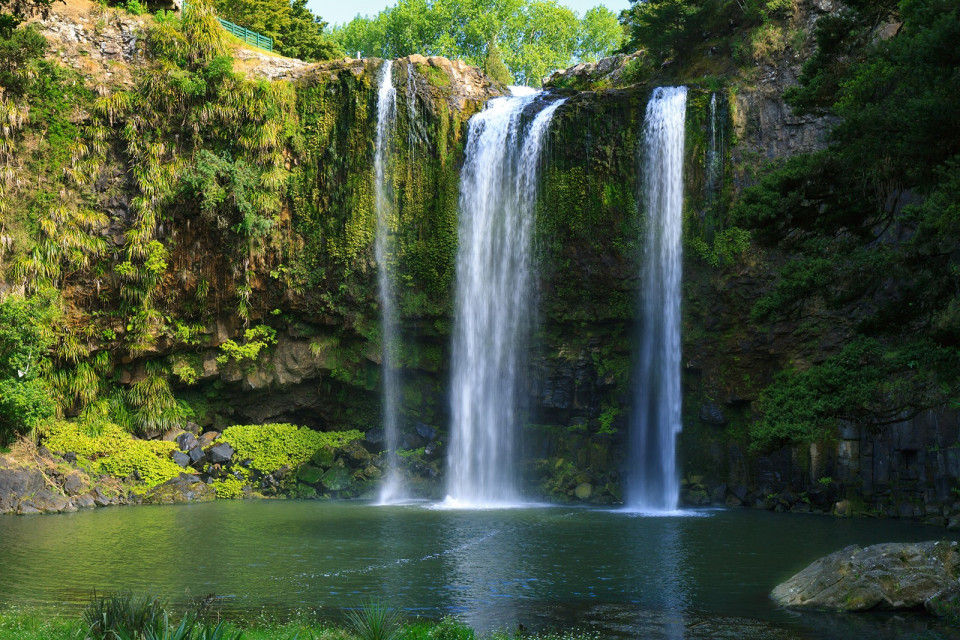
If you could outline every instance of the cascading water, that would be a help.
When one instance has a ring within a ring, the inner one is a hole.
[[[375,181],[375,203],[377,214],[377,227],[375,243],[375,256],[378,268],[378,284],[381,312],[381,329],[382,411],[388,470],[378,498],[381,504],[391,503],[404,498],[403,484],[398,465],[397,449],[399,441],[398,415],[400,398],[398,361],[399,339],[398,319],[394,291],[396,207],[392,181],[389,176],[389,164],[392,158],[391,147],[396,118],[396,92],[392,82],[392,60],[383,62],[379,83],[376,140],[374,165]]]
[[[709,144],[706,156],[705,188],[706,204],[708,208],[716,208],[721,200],[720,195],[724,171],[724,117],[722,105],[718,104],[717,93],[712,93],[709,110],[710,115],[708,132],[709,136]]]
[[[627,492],[628,507],[633,510],[659,512],[676,510],[679,490],[675,454],[677,436],[681,429],[680,344],[680,308],[682,257],[683,158],[687,91],[685,87],[662,87],[655,90],[647,106],[644,131],[644,198],[646,205],[646,226],[642,288],[640,352],[637,363],[635,404],[630,433],[630,471]]]
[[[531,248],[541,153],[549,124],[562,99],[543,108],[526,127],[522,113],[537,102],[541,94],[516,92],[513,96],[491,100],[483,111],[470,119],[465,162],[461,175],[456,307],[453,341],[451,399],[451,442],[448,461],[448,504],[470,506],[505,506],[521,500],[515,475],[519,398],[519,381],[535,298],[531,269]]]

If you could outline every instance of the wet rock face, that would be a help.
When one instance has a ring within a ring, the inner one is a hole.
[[[771,597],[779,604],[785,607],[837,611],[895,610],[921,608],[932,597],[956,585],[960,564],[960,555],[957,542],[901,543],[879,544],[864,548],[852,545],[818,560],[773,590]]]

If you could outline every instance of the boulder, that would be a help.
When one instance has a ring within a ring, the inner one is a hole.
[[[324,474],[324,470],[311,465],[304,465],[298,470],[297,477],[300,482],[312,485],[318,483]]]
[[[74,501],[74,504],[79,508],[94,508],[96,504],[93,497],[90,493],[78,496]]]
[[[327,468],[333,466],[335,459],[335,450],[331,447],[327,445],[324,445],[314,453],[311,458],[311,462],[318,467]]]
[[[359,464],[365,463],[371,458],[371,454],[366,449],[360,440],[353,440],[342,446],[342,451],[353,461]]]
[[[321,478],[322,485],[328,490],[333,491],[340,491],[349,487],[352,481],[349,471],[342,467],[336,466],[325,472]]]
[[[234,453],[234,449],[229,444],[222,442],[210,448],[207,453],[212,463],[217,464],[224,464],[229,463]]]
[[[166,431],[162,436],[162,440],[165,441],[177,442],[177,440],[181,435],[185,433],[183,429],[179,427],[175,427]]]
[[[173,462],[184,468],[188,467],[191,462],[190,456],[188,454],[181,451],[176,451],[171,455]]]
[[[191,466],[196,466],[202,463],[206,460],[206,455],[201,447],[197,446],[189,450],[188,454]]]
[[[799,573],[775,588],[770,596],[784,607],[839,611],[861,611],[875,609],[895,610],[921,608],[929,598],[955,584],[960,567],[960,553],[957,542],[925,542],[921,543],[884,543],[863,548],[853,545],[817,560]]]
[[[209,501],[215,499],[216,495],[215,489],[210,485],[205,483],[196,475],[183,473],[179,476],[154,487],[148,490],[143,497],[143,503],[148,504],[168,504]]]
[[[385,442],[385,434],[384,429],[378,427],[367,430],[365,434],[365,440],[373,444],[381,444]]]
[[[214,442],[220,435],[220,433],[216,431],[209,431],[202,434],[199,439],[199,447],[206,448]]]
[[[586,482],[583,482],[576,487],[574,491],[574,495],[580,500],[588,500],[593,493],[593,488],[591,484]]]
[[[434,440],[437,435],[437,431],[432,427],[426,424],[421,422],[417,422],[415,426],[415,430],[418,435],[422,438],[429,440]]]
[[[63,485],[63,489],[66,494],[70,496],[76,496],[85,491],[88,487],[88,483],[86,482],[78,471],[72,471],[66,475]]]
[[[195,435],[185,431],[176,438],[176,442],[181,451],[187,452],[197,447],[198,445],[198,441]]]
[[[0,468],[0,513],[16,511],[19,504],[26,496],[33,494],[44,488],[45,482],[41,473],[36,469],[14,467],[12,468]]]

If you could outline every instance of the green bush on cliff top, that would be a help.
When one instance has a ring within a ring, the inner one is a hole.
[[[243,425],[228,427],[223,431],[221,439],[233,447],[239,460],[250,459],[252,468],[263,473],[271,473],[285,466],[293,468],[305,463],[318,450],[324,446],[339,448],[351,441],[363,438],[361,431],[353,430],[338,432],[321,432],[290,424],[269,424],[267,425]]]

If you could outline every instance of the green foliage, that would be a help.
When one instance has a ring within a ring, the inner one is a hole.
[[[186,411],[183,405],[178,402],[170,388],[166,370],[160,364],[151,362],[147,366],[146,376],[132,384],[127,394],[127,402],[132,412],[132,420],[135,430],[142,433],[156,433],[165,431],[181,423],[186,418]]]
[[[49,351],[54,343],[53,323],[57,316],[48,293],[27,298],[15,295],[8,295],[0,300],[0,445],[8,443],[18,434],[30,434],[41,421],[52,416],[56,408],[50,396],[49,384],[40,376],[50,366]]]
[[[133,15],[141,15],[147,11],[146,6],[138,0],[126,0],[117,5],[120,6]]]
[[[220,229],[230,229],[240,236],[255,237],[266,235],[273,223],[270,215],[278,212],[280,207],[278,195],[261,189],[263,169],[258,168],[241,159],[233,161],[228,154],[219,155],[202,148],[197,154],[192,169],[186,173],[183,183],[187,195],[199,200],[201,214],[205,221]]]
[[[349,610],[344,614],[347,620],[355,634],[362,640],[396,640],[400,635],[402,618],[398,611],[389,608],[377,600],[370,600],[362,603],[358,609]]]
[[[750,249],[750,232],[738,227],[731,227],[715,234],[712,246],[708,245],[706,241],[698,237],[690,240],[694,250],[701,259],[714,268],[735,263],[737,259]]]
[[[226,478],[215,480],[213,484],[217,497],[223,499],[236,499],[245,497],[244,487],[246,483],[239,479],[232,477],[226,477]]]
[[[904,344],[898,350],[885,350],[879,341],[860,336],[848,343],[839,354],[804,370],[788,370],[777,375],[773,383],[762,392],[755,406],[762,417],[749,428],[754,448],[763,450],[794,443],[808,443],[831,438],[839,420],[874,426],[903,420],[905,416],[937,403],[945,390],[941,387],[944,372],[956,379],[956,371],[960,370],[960,353],[953,349],[941,349],[915,341]]]
[[[134,474],[138,476],[144,488],[152,487],[179,476],[183,469],[170,460],[170,455],[176,447],[175,443],[156,440],[138,440],[116,424],[105,422],[55,421],[47,426],[43,444],[53,452],[75,452],[80,463],[93,473],[125,479]]]
[[[0,38],[6,38],[27,19],[34,16],[46,17],[54,3],[58,1],[64,2],[66,0],[0,0]]]
[[[233,340],[228,340],[220,345],[221,354],[217,358],[218,363],[223,364],[234,361],[242,366],[250,366],[255,363],[263,350],[269,346],[276,343],[276,330],[263,324],[244,330],[243,344],[238,344]]]
[[[641,2],[634,0],[633,5],[628,14],[631,32],[630,39],[625,48],[629,50],[646,49],[655,59],[662,60],[684,54],[699,39],[696,20],[700,15],[702,5],[686,0],[649,0]]]
[[[0,85],[9,97],[17,97],[26,93],[33,81],[33,73],[36,67],[33,63],[41,58],[46,51],[48,46],[46,40],[40,33],[36,25],[29,24],[6,33],[0,26]]]
[[[83,618],[89,629],[88,633],[90,637],[99,640],[118,640],[129,637],[140,637],[149,633],[155,634],[161,633],[165,624],[165,613],[159,601],[149,596],[135,596],[128,593],[104,597],[95,597],[83,611]]]
[[[337,44],[324,33],[326,23],[308,9],[306,0],[216,0],[215,7],[223,18],[272,38],[274,42],[274,50],[286,56],[298,58],[311,62],[326,60],[342,57],[342,52]]]
[[[789,251],[773,285],[756,303],[751,314],[755,322],[816,318],[821,313],[850,318],[850,327],[831,327],[847,339],[841,351],[820,364],[780,374],[756,403],[763,416],[753,432],[756,446],[766,447],[827,437],[840,418],[874,426],[956,400],[960,381],[960,292],[956,287],[960,258],[955,249],[960,243],[960,129],[949,105],[960,89],[959,66],[960,8],[943,0],[905,0],[899,3],[855,1],[848,9],[817,23],[818,53],[805,67],[800,86],[789,98],[803,111],[828,109],[841,118],[829,148],[819,153],[795,157],[769,169],[757,185],[746,190],[732,212],[735,223],[751,230],[759,242]],[[873,30],[878,19],[902,19],[898,33],[887,39],[876,38]]]
[[[269,424],[262,425],[230,426],[223,431],[221,439],[232,446],[239,460],[248,459],[252,460],[250,467],[266,474],[285,467],[294,468],[306,462],[320,449],[325,446],[339,448],[348,442],[362,438],[363,434],[359,431],[321,432],[289,424]]]
[[[617,16],[603,5],[598,5],[586,11],[581,21],[580,34],[576,55],[577,60],[584,62],[595,62],[621,48],[625,39],[625,33],[618,21]]]
[[[109,596],[96,596],[83,612],[84,620],[89,626],[88,637],[94,640],[240,640],[243,634],[223,621],[215,622],[203,621],[203,604],[195,611],[188,611],[178,624],[172,623],[164,606],[157,600],[150,597],[121,594]]]
[[[487,48],[487,52],[483,62],[483,71],[492,79],[503,84],[512,84],[513,78],[509,70],[503,62],[500,50],[495,41],[490,41]]]
[[[510,75],[521,84],[538,86],[551,71],[567,66],[577,59],[591,60],[608,54],[620,44],[622,33],[612,13],[601,6],[589,11],[582,20],[571,10],[552,0],[402,0],[371,18],[358,17],[343,27],[334,30],[333,36],[348,53],[359,51],[365,56],[393,58],[414,54],[439,55],[454,59],[459,58],[494,72],[501,82]],[[504,74],[497,61],[501,56],[508,72]]]

